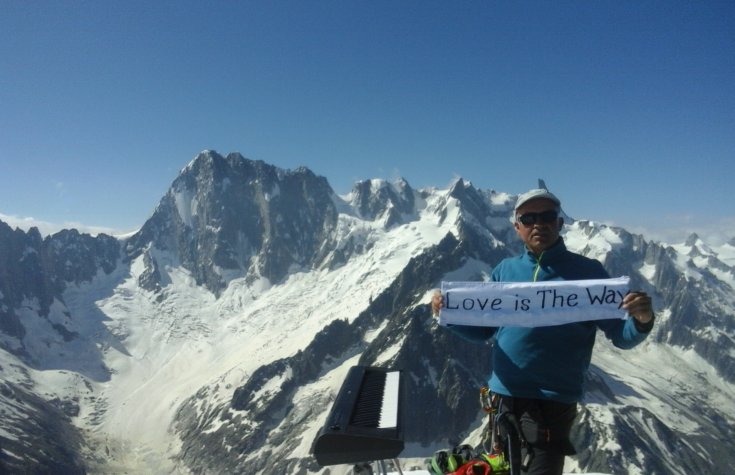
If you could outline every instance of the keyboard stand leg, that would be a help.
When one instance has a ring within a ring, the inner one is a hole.
[[[355,475],[374,475],[371,463],[362,463],[353,465],[352,474]]]
[[[374,462],[378,470],[377,472],[373,471],[372,463],[362,463],[353,465],[352,475],[374,475],[377,473],[377,475],[387,475],[388,472],[386,464],[384,460]],[[399,475],[404,475],[402,470],[398,459],[392,459],[392,462],[398,474]]]

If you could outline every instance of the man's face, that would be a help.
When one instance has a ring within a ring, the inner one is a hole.
[[[532,252],[537,255],[552,246],[558,240],[560,231],[562,226],[562,221],[558,218],[551,221],[546,221],[542,219],[537,215],[535,224],[523,224],[516,219],[514,225],[516,232],[521,239]],[[535,199],[523,204],[516,212],[516,217],[531,213],[556,212],[556,206],[553,202],[547,199]]]

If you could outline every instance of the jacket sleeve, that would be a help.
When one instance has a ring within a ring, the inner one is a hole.
[[[640,331],[636,325],[633,316],[626,319],[599,320],[597,324],[600,329],[613,344],[615,346],[622,349],[629,349],[636,346],[646,339],[650,332],[646,332]]]
[[[598,321],[597,326],[616,347],[622,349],[629,349],[634,347],[644,341],[650,332],[650,326],[647,331],[641,331],[637,325],[635,319],[629,316],[627,319],[615,319]],[[594,278],[609,278],[609,275],[600,262],[594,261],[599,265],[599,269],[595,272],[599,272],[599,277]]]
[[[448,325],[446,328],[463,339],[475,343],[481,343],[487,341],[495,335],[497,328],[493,327],[465,326],[466,325]]]

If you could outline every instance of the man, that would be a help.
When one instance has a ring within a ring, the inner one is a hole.
[[[519,327],[491,327],[448,326],[450,330],[471,341],[484,341],[494,336],[493,371],[489,382],[490,390],[500,396],[500,408],[514,414],[529,446],[523,450],[523,459],[530,462],[522,473],[530,475],[557,475],[563,472],[564,457],[575,453],[568,437],[577,412],[576,404],[582,399],[584,376],[589,366],[597,329],[601,329],[614,346],[624,349],[632,348],[642,342],[652,329],[654,320],[650,296],[643,292],[631,292],[625,296],[622,306],[632,318],[624,319],[585,321],[561,325],[531,328]],[[563,224],[560,200],[546,189],[534,189],[519,196],[511,219],[517,234],[525,244],[525,252],[519,256],[505,259],[493,270],[491,280],[499,282],[532,282],[554,280],[580,280],[609,278],[600,262],[568,251],[560,234]],[[444,303],[441,294],[436,294],[432,300],[432,310],[436,316]]]

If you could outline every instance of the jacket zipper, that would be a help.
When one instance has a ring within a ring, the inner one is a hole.
[[[537,282],[539,271],[540,273],[541,267],[541,260],[543,255],[545,251],[542,251],[541,253],[536,260],[536,265],[533,276],[533,282]]]

